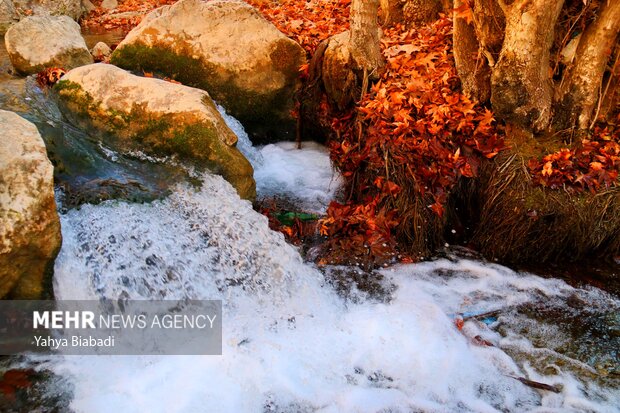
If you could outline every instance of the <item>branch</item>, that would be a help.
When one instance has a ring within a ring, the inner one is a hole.
[[[506,16],[508,15],[510,6],[505,3],[505,0],[497,0],[497,2],[500,7]]]

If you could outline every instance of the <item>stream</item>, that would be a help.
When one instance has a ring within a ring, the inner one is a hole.
[[[620,412],[620,297],[593,287],[576,288],[557,278],[545,278],[481,260],[454,248],[441,258],[418,264],[402,264],[366,273],[355,267],[319,267],[305,261],[298,248],[287,243],[282,235],[269,229],[267,218],[259,213],[219,176],[195,171],[172,158],[158,159],[139,153],[117,153],[64,121],[50,93],[40,89],[33,77],[22,79],[7,74],[10,65],[3,46],[0,50],[0,109],[15,111],[38,126],[55,167],[57,200],[61,214],[63,245],[54,267],[53,292],[56,299],[218,299],[223,301],[223,356],[21,356],[1,360],[3,368],[31,368],[38,372],[40,380],[12,403],[0,399],[1,412],[460,412]],[[301,210],[322,213],[338,193],[341,178],[331,169],[328,151],[317,143],[305,142],[300,152],[291,141],[254,148],[240,123],[220,109],[239,140],[239,147],[254,166],[259,198],[282,197]],[[558,393],[526,386],[518,377],[554,386]],[[102,35],[86,35],[90,47]],[[454,325],[457,317],[465,319],[461,331]],[[372,288],[362,287],[361,279],[372,280]],[[105,34],[103,40],[113,43],[115,34]]]

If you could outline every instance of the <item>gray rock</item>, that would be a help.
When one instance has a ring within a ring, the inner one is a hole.
[[[68,16],[31,16],[10,27],[5,36],[5,45],[13,66],[18,73],[25,75],[36,73],[48,67],[62,67],[68,70],[83,65],[92,63],[93,59],[80,32],[80,26]]]
[[[113,65],[100,63],[81,67],[68,72],[54,87],[58,93],[60,106],[66,117],[77,126],[86,130],[99,131],[99,136],[112,146],[122,151],[139,150],[159,156],[176,155],[199,166],[208,168],[221,175],[235,187],[242,198],[253,199],[256,194],[252,166],[236,147],[237,137],[228,127],[206,91],[158,79],[136,76]]]
[[[54,198],[53,177],[53,167],[47,156],[45,145],[35,125],[29,122],[12,112],[0,110],[0,156],[0,298],[8,297],[16,299],[40,299],[44,284],[44,276],[58,253],[61,242],[60,223]]]
[[[0,0],[0,35],[3,35],[8,29],[11,25],[18,21],[18,16],[13,4],[11,0]]]
[[[204,89],[232,115],[241,121],[253,138],[254,142],[283,139],[294,139],[295,123],[290,113],[294,107],[295,95],[300,86],[298,69],[305,61],[305,52],[296,42],[288,38],[246,2],[218,0],[206,2],[199,0],[181,0],[173,5],[160,8],[147,15],[140,25],[130,32],[112,55],[112,63],[128,69],[142,69],[163,73],[186,84]]]
[[[96,61],[103,61],[110,57],[112,53],[111,49],[106,43],[102,42],[98,42],[91,50],[91,54],[95,60]]]
[[[118,7],[118,3],[117,0],[103,0],[103,1],[101,4],[101,8],[105,10],[112,10],[117,8]]]

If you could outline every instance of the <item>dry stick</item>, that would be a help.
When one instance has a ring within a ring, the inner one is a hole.
[[[384,160],[386,177],[386,181],[389,181],[390,177],[389,170],[389,149],[386,149],[382,144],[382,149],[384,153]]]
[[[618,57],[620,56],[620,51],[617,51],[615,61],[611,69],[610,74],[605,90],[602,94],[599,91],[599,98],[596,112],[591,124],[589,128],[591,130],[594,126],[597,119],[599,115],[603,100],[607,94],[615,72],[618,61]],[[602,86],[602,78],[601,80],[601,88]]]
[[[557,70],[559,64],[561,51],[563,50],[565,46],[568,42],[568,38],[572,32],[574,28],[581,18],[584,13],[588,9],[590,0],[587,0],[582,10],[570,27],[562,41],[557,53],[555,67],[554,65],[553,73],[555,74]],[[560,80],[560,89],[564,79]]]
[[[298,113],[297,117],[298,116],[296,124],[296,139],[297,149],[300,150],[302,149],[301,132],[301,113]]]
[[[462,318],[464,322],[473,319],[479,320],[477,319],[483,319],[489,317],[496,316],[502,312],[506,310],[505,307],[504,309],[500,309],[494,310],[479,314],[467,316]]]
[[[521,377],[509,376],[509,375],[506,377],[510,377],[514,379],[519,381],[525,385],[530,387],[542,390],[550,391],[556,393],[560,393],[560,391],[557,387],[543,383],[538,382],[534,381]]]
[[[360,98],[360,103],[367,91],[369,80],[368,68],[364,67],[363,71],[362,88]]]

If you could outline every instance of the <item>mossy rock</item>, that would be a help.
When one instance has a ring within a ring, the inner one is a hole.
[[[96,64],[77,69],[68,73],[54,88],[59,97],[59,106],[67,118],[76,125],[86,130],[98,131],[97,135],[119,150],[124,151],[140,150],[151,155],[162,156],[174,155],[221,175],[235,187],[242,198],[255,199],[255,185],[252,166],[236,147],[237,138],[227,126],[206,92],[153,78],[142,78],[110,65]]]
[[[57,213],[54,195],[53,167],[47,156],[45,145],[35,125],[12,112],[0,110],[0,126],[3,132],[0,136],[0,298],[21,299],[41,299],[45,290],[45,286],[49,281],[54,260],[61,246],[60,220]]]
[[[93,59],[80,32],[80,25],[67,16],[52,16],[42,15],[40,16],[30,16],[11,26],[7,31],[5,37],[5,43],[8,54],[15,71],[23,75],[34,74],[51,67],[61,67],[69,69],[93,63]]]
[[[226,108],[227,112],[241,121],[255,143],[264,143],[277,140],[294,139],[296,123],[291,114],[295,107],[296,95],[300,87],[298,72],[300,66],[305,63],[305,53],[299,45],[281,33],[250,6],[243,2],[218,0],[206,3],[196,0],[182,0],[174,5],[154,11],[118,46],[110,59],[113,64],[129,70],[155,72],[177,80],[187,85],[208,91],[212,98]]]

